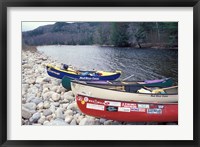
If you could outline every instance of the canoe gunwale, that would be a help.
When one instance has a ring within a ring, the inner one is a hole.
[[[75,80],[71,80],[71,83],[74,83],[83,85],[93,87],[107,90],[121,92],[128,93],[132,93],[134,92],[129,92],[115,89],[111,89],[103,87],[101,87],[91,84],[87,84],[84,80],[83,82],[81,81]],[[164,95],[162,96],[167,95],[178,95],[178,93],[168,94],[161,94],[157,93],[159,94],[155,93],[156,94],[152,93],[136,93],[134,94],[148,95]],[[124,85],[113,85],[116,86],[126,86]]]
[[[87,97],[91,98],[98,99],[105,101],[121,102],[127,103],[131,103],[144,104],[150,104],[148,105],[153,104],[159,104],[163,105],[161,104],[166,105],[176,105],[179,103],[177,102],[165,102],[167,103],[162,102],[158,103],[154,102],[145,102],[141,101],[141,102],[134,101],[126,102],[128,101],[119,100],[115,100],[111,99],[113,100],[109,99],[99,98],[85,95],[83,94],[77,94],[76,97],[78,96]]]
[[[71,79],[76,79],[85,81],[89,81],[93,80],[97,81],[110,80],[114,80],[120,77],[121,76],[121,72],[106,72],[111,74],[106,75],[82,75],[75,73],[77,72],[71,71],[67,72],[67,69],[66,71],[64,70],[59,70],[56,68],[52,66],[48,66],[48,64],[46,67],[48,75],[53,77],[61,79],[65,76],[66,76]],[[56,74],[54,73],[57,72]]]

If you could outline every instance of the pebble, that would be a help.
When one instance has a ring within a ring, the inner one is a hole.
[[[49,91],[49,89],[47,87],[43,89],[42,93],[45,93]]]
[[[50,110],[54,113],[56,109],[54,105],[51,105],[49,109]]]
[[[52,95],[52,99],[53,101],[57,101],[60,100],[60,94],[54,93]]]
[[[46,116],[53,114],[51,113],[53,112],[49,109],[47,109],[43,111],[43,115]]]
[[[71,120],[70,125],[77,125],[77,123],[76,119],[72,119],[72,122]]]
[[[36,80],[36,83],[40,83],[39,84],[43,82],[43,78],[42,77],[38,77]]]
[[[74,116],[68,116],[66,117],[65,118],[65,122],[70,123],[72,121],[73,117]]]
[[[56,116],[56,118],[64,119],[63,109],[62,108],[58,108],[55,112]]]
[[[55,107],[59,107],[60,105],[60,103],[58,102],[53,102],[53,104]]]
[[[62,119],[56,119],[50,122],[44,122],[44,125],[51,125],[58,126],[69,125]]]
[[[38,119],[38,123],[43,124],[45,121],[45,116],[41,116],[39,120]]]
[[[46,109],[50,108],[50,103],[47,101],[45,101],[43,105],[44,108]]]
[[[43,102],[41,102],[37,105],[37,109],[43,109],[43,104],[44,106]]]
[[[69,109],[70,110],[66,110],[64,113],[65,116],[72,116],[73,115],[73,111]]]
[[[94,125],[95,123],[94,119],[88,118],[84,118],[80,121],[79,125]]]
[[[53,96],[51,95],[55,92],[50,91],[49,92],[43,93],[42,96],[44,100],[48,100]]]
[[[32,102],[31,103],[27,103],[22,105],[24,107],[30,110],[35,110],[36,108],[36,104]]]
[[[70,101],[74,101],[75,98],[72,96],[70,96],[72,95],[67,92],[65,92],[63,97],[65,97],[63,98]]]
[[[74,102],[70,104],[68,104],[70,105],[66,108],[74,111],[78,111],[78,108],[76,103]]]
[[[113,121],[114,120],[106,120],[104,123],[104,125],[111,125]]]
[[[36,104],[37,105],[43,101],[41,98],[37,98],[36,96],[36,98],[34,97],[26,100],[29,101],[29,99],[31,103],[32,102]]]
[[[37,122],[40,117],[40,113],[38,112],[37,112],[32,115],[32,117],[28,120],[32,123],[33,123]]]
[[[28,109],[24,107],[22,107],[22,117],[26,119],[29,119],[32,115],[31,111]]]

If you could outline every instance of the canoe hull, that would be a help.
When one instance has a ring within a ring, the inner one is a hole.
[[[167,95],[157,94],[151,94],[135,93],[131,93],[122,91],[114,90],[103,88],[93,86],[81,83],[77,81],[71,81],[71,88],[74,95],[81,94],[91,97],[97,97],[103,99],[110,98],[108,99],[117,101],[136,102],[148,102],[161,103],[165,103],[178,102],[178,95],[176,94]]]
[[[178,120],[178,104],[176,103],[161,104],[149,103],[126,102],[122,101],[116,101],[104,99],[89,97],[82,95],[77,95],[76,98],[77,104],[80,110],[85,114],[96,117],[102,118],[119,121],[132,122],[177,122]]]
[[[75,79],[79,80],[88,81],[92,80],[95,81],[114,80],[120,77],[121,75],[121,73],[119,72],[114,73],[110,75],[104,76],[100,76],[96,75],[92,76],[88,75],[80,75],[73,73],[62,70],[59,70],[55,68],[48,66],[47,67],[47,71],[48,75],[56,78],[61,79],[65,76],[66,76],[71,79]]]

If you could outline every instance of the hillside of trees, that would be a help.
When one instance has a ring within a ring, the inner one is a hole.
[[[34,46],[43,45],[93,45],[110,46],[125,47],[144,48],[178,48],[178,22],[77,22],[73,23],[59,22],[54,23],[56,24],[50,25],[41,26],[31,31],[22,32],[22,36],[23,44],[28,45]]]

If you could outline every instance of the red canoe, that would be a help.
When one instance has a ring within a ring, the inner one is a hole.
[[[132,122],[177,122],[178,120],[178,103],[166,103],[162,104],[154,103],[148,103],[132,102],[128,102],[118,101],[108,100],[90,97],[82,95],[77,95],[76,98],[77,104],[80,110],[85,114],[96,117],[119,121]]]

